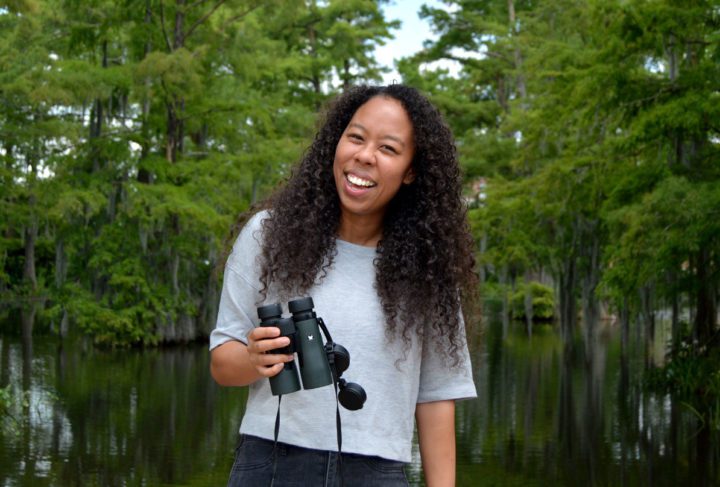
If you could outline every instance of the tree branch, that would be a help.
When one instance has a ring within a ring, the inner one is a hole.
[[[208,0],[196,0],[195,2],[188,6],[187,6],[185,10],[187,11],[192,9],[206,2]]]
[[[170,42],[165,26],[165,21],[164,10],[162,0],[160,3],[160,20],[161,28],[165,42],[169,52],[173,51],[172,45]]]
[[[193,33],[195,29],[203,23],[222,5],[227,1],[225,0],[219,0],[208,12],[199,19],[189,28],[184,37],[186,40]]]
[[[458,62],[463,65],[469,65],[478,68],[480,67],[480,62],[479,64],[480,59],[472,58],[465,58],[447,53],[447,54],[443,55],[444,58]]]
[[[252,12],[267,2],[261,1],[256,4],[255,6],[251,7],[247,10],[227,20],[223,25],[222,30],[223,30],[232,23],[244,17]]]

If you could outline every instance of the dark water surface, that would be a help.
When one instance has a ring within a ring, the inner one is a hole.
[[[473,348],[479,399],[458,404],[458,486],[720,485],[718,437],[705,431],[689,408],[666,397],[647,393],[641,387],[646,345],[638,336],[622,354],[618,330],[610,326],[601,327],[595,338],[565,351],[560,339],[550,327],[538,327],[531,339],[518,329],[503,339],[499,326],[491,326]],[[9,404],[0,421],[0,486],[223,486],[226,482],[246,395],[244,389],[226,389],[215,386],[208,373],[208,352],[203,345],[155,350],[103,351],[77,342],[64,344],[52,338],[34,338],[33,343],[23,343],[19,337],[0,337],[0,388],[0,406]],[[414,485],[421,485],[417,448],[408,474]]]

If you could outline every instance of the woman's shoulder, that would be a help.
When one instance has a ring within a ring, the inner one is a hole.
[[[261,253],[262,242],[263,222],[271,217],[269,210],[261,210],[250,217],[240,231],[233,245],[227,262],[229,266],[238,270],[238,268],[244,268],[254,263],[254,258]]]
[[[262,222],[270,218],[270,210],[264,209],[259,211],[250,217],[244,227],[241,233],[247,230],[252,232],[261,231],[262,229]]]

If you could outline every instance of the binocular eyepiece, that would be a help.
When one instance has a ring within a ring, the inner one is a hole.
[[[288,308],[293,317],[283,317],[282,305],[276,303],[256,308],[261,326],[273,326],[280,329],[280,336],[287,336],[290,340],[290,345],[267,352],[278,354],[298,354],[299,368],[294,360],[285,363],[282,372],[270,378],[272,395],[283,395],[298,391],[302,388],[311,389],[335,383],[339,386],[338,400],[346,409],[353,410],[361,409],[366,399],[366,393],[360,385],[346,382],[340,375],[349,367],[350,359],[349,352],[341,345],[334,343],[322,319],[317,316],[313,309],[315,304],[310,296],[288,302]],[[327,340],[324,344],[320,332],[321,328]]]

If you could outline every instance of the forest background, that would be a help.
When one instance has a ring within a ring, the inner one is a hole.
[[[283,181],[311,139],[322,103],[352,84],[379,82],[383,69],[372,55],[399,24],[385,18],[382,1],[178,0],[15,0],[0,8],[0,312],[5,318],[21,310],[22,332],[83,333],[100,346],[152,345],[203,339],[213,326],[221,281],[217,271],[234,220]],[[659,312],[671,317],[674,358],[692,361],[695,379],[676,386],[690,394],[714,389],[713,404],[720,425],[720,340],[717,329],[720,262],[720,3],[715,0],[580,0],[576,1],[466,0],[420,10],[437,35],[418,53],[397,61],[401,81],[425,91],[444,113],[455,134],[463,170],[484,295],[508,319],[522,317],[531,333],[534,319],[555,317],[568,344],[579,320],[587,336],[599,318],[616,318],[626,336],[632,324],[652,331]],[[448,70],[436,61],[451,61],[459,69]]]

